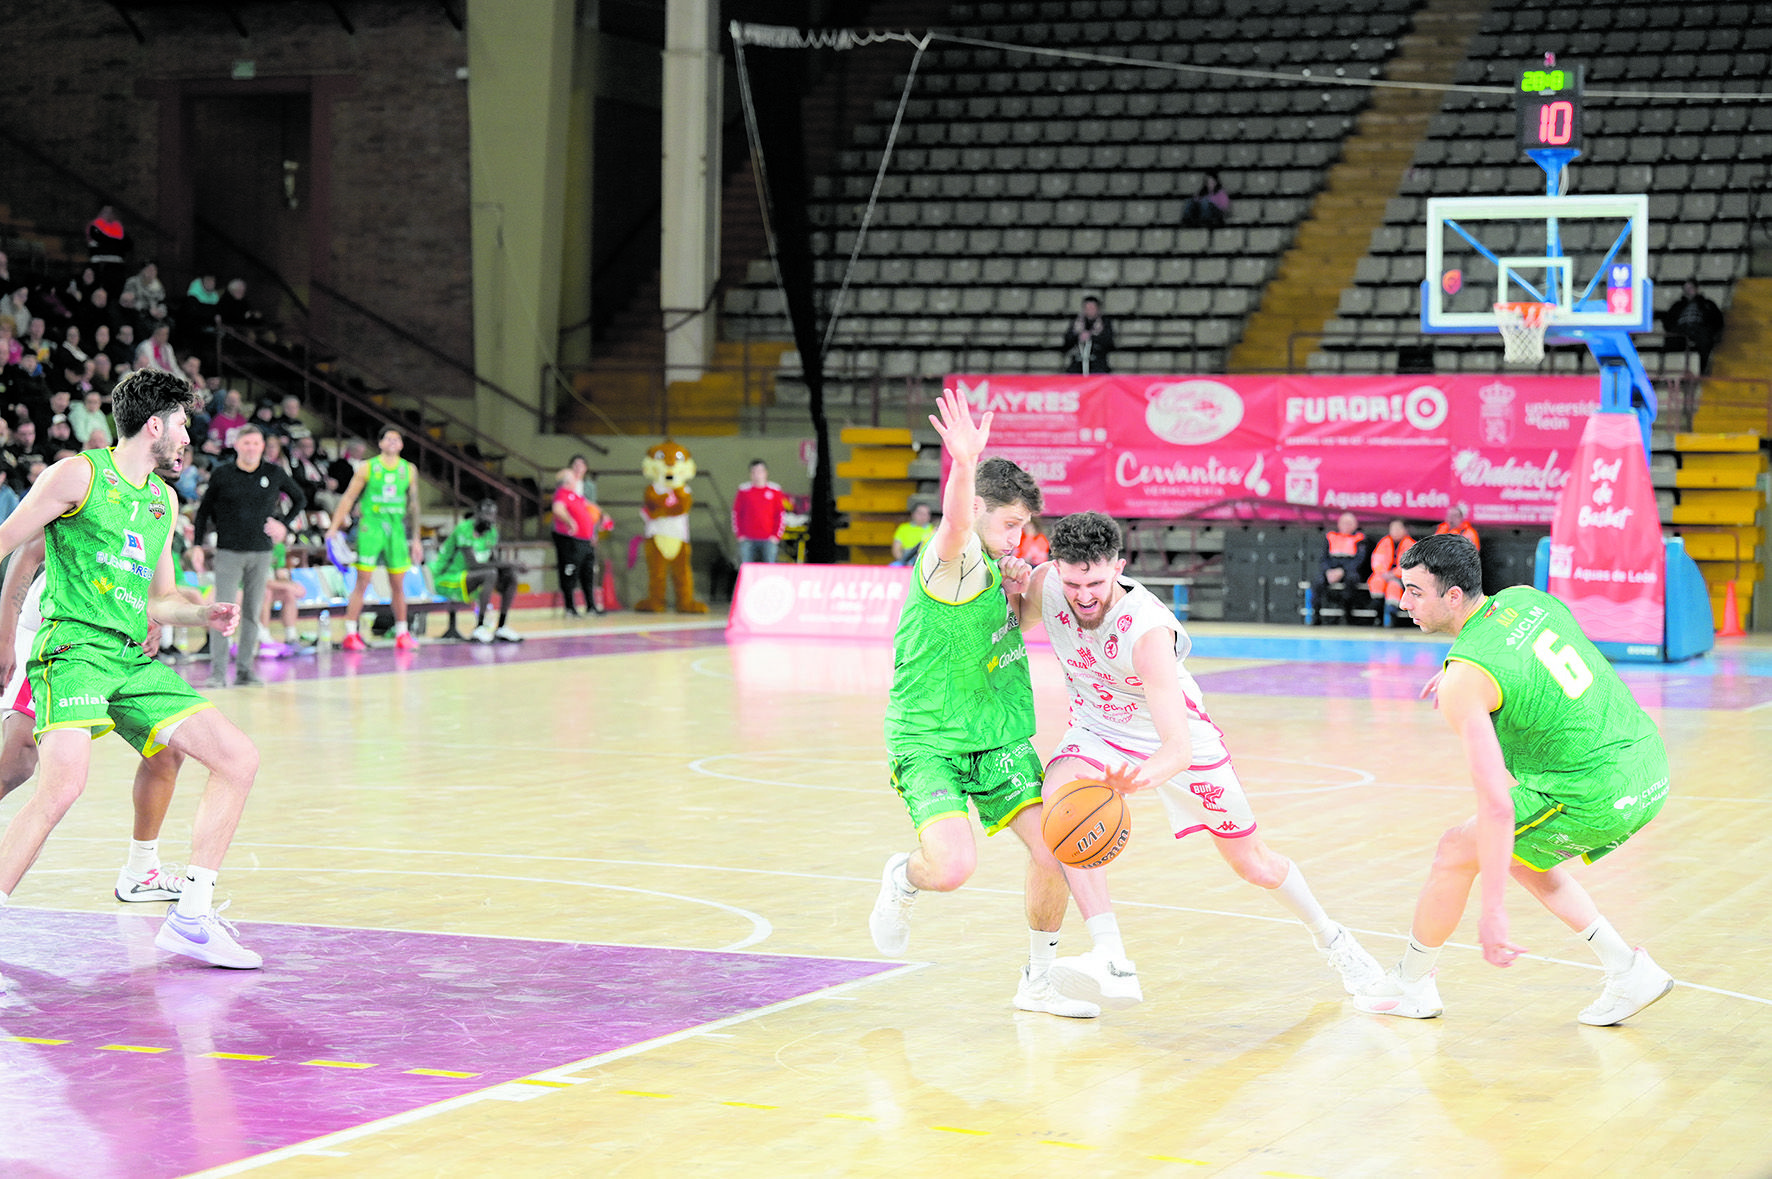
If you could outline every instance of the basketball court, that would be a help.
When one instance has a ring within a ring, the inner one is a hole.
[[[1153,797],[1135,798],[1132,843],[1109,871],[1147,1002],[1088,1022],[1015,1012],[1009,1003],[1026,949],[1019,845],[994,838],[966,889],[919,900],[906,960],[880,961],[865,921],[886,854],[911,845],[910,825],[885,780],[880,721],[892,660],[884,646],[725,642],[720,626],[610,619],[597,630],[556,631],[540,616],[522,647],[438,646],[285,663],[267,688],[225,690],[216,699],[260,744],[265,766],[221,885],[264,970],[226,973],[153,950],[159,906],[123,907],[108,892],[125,845],[131,756],[119,740],[99,742],[92,784],[0,918],[0,968],[12,983],[0,1012],[0,1168],[8,1175],[880,1175],[904,1173],[1249,1176],[1772,1175],[1764,1112],[1772,1101],[1765,756],[1772,743],[1772,645],[1750,639],[1688,664],[1628,666],[1622,672],[1665,732],[1676,773],[1669,807],[1630,847],[1582,874],[1607,915],[1681,980],[1666,1000],[1617,1029],[1575,1022],[1602,982],[1590,954],[1515,888],[1514,936],[1534,954],[1503,973],[1480,962],[1471,916],[1440,960],[1445,1016],[1421,1022],[1358,1014],[1284,909],[1236,879],[1196,834],[1176,844]],[[1193,669],[1226,731],[1269,843],[1298,862],[1327,908],[1387,964],[1395,958],[1438,833],[1473,807],[1456,745],[1437,713],[1414,698],[1442,647],[1411,633],[1197,625]],[[1064,698],[1056,662],[1034,649],[1043,751],[1062,731]],[[198,789],[187,781],[167,824],[167,859],[182,860]],[[1073,910],[1061,954],[1088,946]]]

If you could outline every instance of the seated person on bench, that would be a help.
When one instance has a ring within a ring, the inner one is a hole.
[[[495,553],[498,542],[497,504],[486,498],[477,505],[474,515],[458,524],[438,551],[432,566],[437,592],[452,603],[475,602],[476,625],[471,637],[478,643],[521,642],[524,637],[508,625],[508,615],[515,595],[520,564],[496,560]],[[495,588],[501,599],[497,629],[486,623],[486,613]],[[442,638],[464,639],[456,626],[457,608],[449,608],[449,625]]]
[[[1342,512],[1335,528],[1326,534],[1324,554],[1312,584],[1312,625],[1321,624],[1321,612],[1326,604],[1341,608],[1343,624],[1349,622],[1353,599],[1350,593],[1355,587],[1364,588],[1364,571],[1368,565],[1370,551],[1365,535],[1359,528],[1356,516],[1351,512]]]

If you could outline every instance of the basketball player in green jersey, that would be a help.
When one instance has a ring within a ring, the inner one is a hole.
[[[86,786],[93,739],[114,729],[146,757],[171,747],[211,771],[195,817],[190,861],[176,907],[157,932],[156,946],[218,966],[245,969],[261,966],[261,957],[237,944],[232,928],[212,906],[217,876],[255,778],[259,755],[250,740],[172,670],[140,649],[150,619],[165,626],[202,627],[231,634],[238,622],[238,604],[191,604],[178,594],[171,547],[177,504],[153,470],[178,456],[189,440],[186,419],[192,392],[182,376],[145,368],[118,381],[112,396],[120,442],[112,450],[90,450],[50,466],[0,528],[0,558],[43,531],[47,552],[41,626],[28,667],[37,717],[40,785],[0,835],[0,905],[16,887],[53,829]]]
[[[1630,1017],[1668,993],[1674,981],[1642,948],[1632,949],[1606,920],[1563,862],[1578,856],[1588,864],[1621,846],[1661,811],[1669,788],[1669,764],[1660,733],[1560,601],[1531,587],[1515,585],[1487,598],[1481,591],[1481,565],[1476,546],[1455,533],[1419,540],[1401,560],[1402,603],[1424,632],[1454,636],[1443,670],[1423,693],[1437,689],[1437,705],[1462,742],[1478,799],[1477,816],[1445,833],[1418,901],[1409,942],[1399,965],[1354,1002],[1362,1011],[1431,1019],[1443,1011],[1431,967],[1462,916],[1474,878],[1482,877],[1479,936],[1486,961],[1504,968],[1525,951],[1511,942],[1503,895],[1508,874],[1590,945],[1607,973],[1603,994],[1578,1015],[1583,1024],[1609,1027]]]
[[[398,428],[386,427],[379,436],[380,455],[361,464],[333,514],[325,536],[329,539],[337,534],[360,499],[362,508],[353,566],[357,574],[345,612],[347,634],[342,647],[347,651],[365,651],[368,644],[360,632],[360,617],[371,574],[379,563],[387,568],[396,650],[414,650],[418,644],[408,629],[404,581],[407,571],[420,560],[418,485],[414,466],[401,458],[403,438]],[[323,642],[330,642],[330,636],[321,636]]]
[[[915,825],[919,848],[887,859],[869,928],[879,952],[896,957],[908,948],[910,908],[920,890],[953,891],[973,873],[978,857],[968,813],[969,800],[989,835],[1008,827],[1024,842],[1031,856],[1025,887],[1031,951],[1013,1003],[1020,1009],[1082,1019],[1100,1015],[1098,1005],[1060,995],[1049,977],[1068,896],[1065,878],[1041,834],[1042,763],[1031,745],[1035,716],[1026,650],[1010,595],[1024,591],[1032,568],[1012,556],[1023,528],[1041,506],[1040,490],[1029,475],[1007,459],[979,460],[988,440],[992,413],[975,424],[965,398],[949,390],[940,399],[940,419],[930,416],[952,459],[939,526],[919,555],[896,634],[894,679],[884,723],[891,778]]]

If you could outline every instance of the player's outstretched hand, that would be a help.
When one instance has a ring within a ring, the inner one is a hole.
[[[147,625],[146,636],[141,645],[143,652],[150,658],[157,658],[162,640],[162,628],[160,624],[150,620]]]
[[[1003,579],[1003,587],[1006,592],[1012,594],[1025,593],[1033,575],[1034,567],[1024,559],[1011,555],[999,559],[999,570]]]
[[[1528,952],[1525,948],[1512,944],[1509,940],[1508,922],[1505,912],[1483,915],[1479,924],[1479,936],[1485,960],[1495,966],[1504,968],[1512,964],[1514,960]]]
[[[975,463],[981,455],[988,441],[989,431],[994,415],[987,411],[978,422],[974,422],[969,404],[963,396],[954,390],[945,390],[939,399],[940,418],[930,414],[929,420],[942,439],[951,457],[957,462]]]
[[[240,607],[238,603],[210,603],[203,607],[203,626],[212,631],[219,631],[225,636],[232,636],[237,628],[240,620]]]
[[[1434,706],[1438,708],[1437,691],[1444,674],[1444,667],[1423,686],[1418,696],[1419,699],[1432,699]]]
[[[1151,783],[1138,777],[1138,770],[1129,763],[1104,771],[1103,783],[1111,789],[1123,795],[1140,791],[1149,787]]]

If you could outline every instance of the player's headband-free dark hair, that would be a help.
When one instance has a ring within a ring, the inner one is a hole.
[[[1062,518],[1053,525],[1048,535],[1049,554],[1053,560],[1073,565],[1091,565],[1116,559],[1122,550],[1122,538],[1119,526],[1113,519],[1100,512],[1080,512]]]
[[[1456,586],[1469,595],[1480,593],[1482,582],[1481,558],[1478,549],[1464,536],[1454,533],[1442,533],[1428,536],[1416,541],[1399,560],[1399,569],[1423,567],[1435,578],[1441,595]]]
[[[113,414],[120,439],[137,435],[151,418],[181,408],[189,409],[193,401],[193,392],[189,383],[182,375],[151,368],[144,368],[132,372],[120,380],[112,389]]]
[[[992,510],[1020,503],[1036,516],[1043,508],[1043,496],[1037,484],[1029,474],[1012,461],[1005,458],[993,457],[981,461],[977,466],[975,478],[975,494]]]

